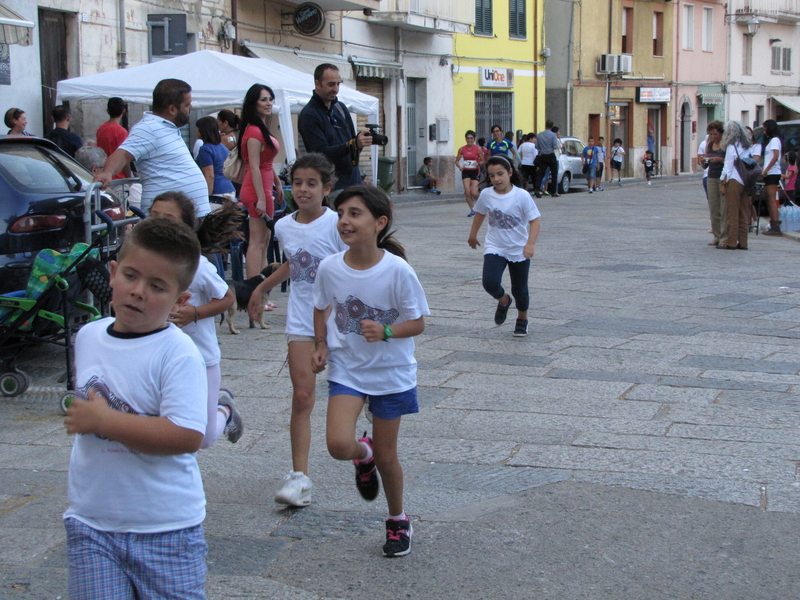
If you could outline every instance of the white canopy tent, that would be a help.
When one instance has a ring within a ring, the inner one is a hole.
[[[120,70],[60,81],[57,85],[57,102],[98,98],[120,97],[129,102],[152,104],[152,90],[161,79],[176,78],[185,81],[192,87],[192,103],[194,108],[223,108],[240,107],[246,92],[254,83],[263,83],[273,89],[275,96],[273,110],[278,116],[287,159],[290,164],[296,160],[294,137],[291,115],[299,113],[311,97],[314,87],[313,76],[266,59],[244,57],[205,50],[166,60]],[[352,113],[370,116],[372,122],[378,122],[379,103],[378,99],[342,85],[338,97]],[[377,147],[372,147],[372,180],[377,182]]]

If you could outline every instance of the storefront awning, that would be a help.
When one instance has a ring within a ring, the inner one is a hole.
[[[31,44],[31,31],[34,27],[34,23],[25,19],[21,16],[0,2],[0,44],[18,44],[23,46],[27,46]]]
[[[399,63],[384,63],[355,58],[351,57],[351,62],[355,70],[357,76],[362,77],[389,79],[403,79],[403,66]]]
[[[698,96],[700,105],[713,106],[720,105],[724,104],[724,94],[720,93],[699,93]]]
[[[297,50],[245,41],[240,42],[254,57],[267,59],[308,74],[313,74],[316,67],[321,64],[328,63],[336,65],[339,69],[342,80],[353,80],[352,68],[349,62],[342,56],[324,54],[320,53],[304,52]]]
[[[796,96],[772,96],[771,99],[781,104],[786,107],[795,112],[800,113],[800,97]]]

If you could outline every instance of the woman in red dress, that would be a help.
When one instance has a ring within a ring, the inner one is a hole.
[[[267,119],[271,115],[274,98],[273,90],[266,85],[254,84],[248,91],[245,97],[241,114],[239,139],[237,143],[238,151],[245,167],[245,174],[240,194],[240,202],[247,208],[249,216],[249,239],[246,257],[246,278],[257,276],[266,265],[266,254],[271,234],[268,225],[274,214],[273,185],[276,191],[278,203],[283,203],[283,192],[281,184],[273,167],[273,161],[279,150],[279,142],[268,132]]]

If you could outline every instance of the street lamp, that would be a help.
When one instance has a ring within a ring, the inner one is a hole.
[[[747,35],[754,36],[759,31],[760,23],[756,17],[752,17],[746,22],[747,28]]]

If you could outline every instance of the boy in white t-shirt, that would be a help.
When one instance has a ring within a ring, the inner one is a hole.
[[[73,600],[101,598],[205,598],[206,547],[202,525],[205,515],[205,497],[196,455],[206,431],[206,372],[204,361],[192,340],[166,319],[173,308],[184,305],[191,295],[186,291],[197,268],[201,247],[192,229],[173,219],[151,216],[133,229],[119,253],[119,262],[111,262],[111,285],[116,316],[83,326],[76,339],[76,393],[68,408],[65,424],[68,433],[77,434],[71,453],[68,482],[69,507],[64,514],[69,562],[69,594]]]

